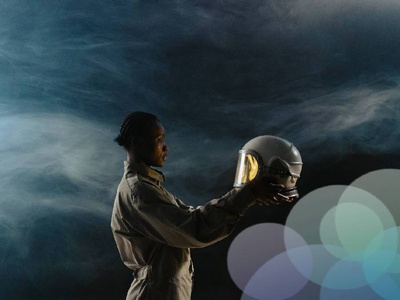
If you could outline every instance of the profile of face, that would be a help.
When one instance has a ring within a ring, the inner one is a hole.
[[[163,166],[167,158],[168,147],[165,142],[165,130],[161,123],[155,121],[151,121],[145,128],[144,133],[134,139],[133,144],[133,148],[134,153],[135,161],[139,162],[144,163],[149,166],[159,167]]]

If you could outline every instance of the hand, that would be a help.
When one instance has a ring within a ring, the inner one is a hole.
[[[260,179],[255,181],[249,184],[252,191],[258,203],[268,205],[277,205],[283,202],[281,201],[288,202],[292,202],[296,197],[290,197],[284,194],[285,186],[281,184],[273,184],[270,180],[265,178]],[[297,194],[297,191],[294,192]],[[293,195],[293,190],[292,193]]]

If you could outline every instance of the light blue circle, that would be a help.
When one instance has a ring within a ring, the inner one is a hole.
[[[377,198],[378,197],[367,190],[350,185],[345,190],[342,194],[339,200],[339,204],[343,204],[350,203],[359,204],[367,207],[371,210],[377,215],[378,215],[383,225],[384,229],[395,227],[396,223],[393,217],[393,211],[388,210],[387,206],[383,202],[381,199]],[[382,181],[377,181],[373,183],[370,183],[377,186],[382,185]],[[380,179],[383,180],[385,179],[383,178]],[[354,183],[358,182],[356,180]],[[398,205],[398,209],[400,208]]]
[[[378,215],[368,207],[358,203],[340,203],[335,207],[328,211],[321,222],[320,229],[320,234],[323,245],[329,245],[326,249],[334,251],[331,253],[341,259],[359,261],[363,260],[365,250],[373,238],[383,231],[383,225]],[[330,247],[331,244],[340,247]],[[340,249],[340,251],[336,251],[336,249]]]
[[[349,289],[334,289],[323,287],[320,288],[320,294],[318,299],[321,300],[377,300],[381,300],[383,299],[371,289],[370,286],[367,285],[359,288]]]
[[[227,260],[228,270],[232,279],[237,286],[243,291],[251,277],[255,274],[256,271],[270,259],[286,250],[283,240],[283,234],[284,226],[280,224],[270,223],[260,223],[247,228],[238,234],[232,242],[228,251]]]
[[[339,260],[336,264],[331,267],[324,278],[321,286],[332,289],[336,289],[345,290],[359,288],[367,285],[368,284],[364,276],[363,267],[362,262],[358,261],[346,260]]]
[[[390,228],[384,231],[375,237],[367,248],[363,260],[363,264],[365,276],[369,283],[373,283],[374,282],[390,270],[395,270],[392,268],[398,264],[400,269],[400,263],[396,262],[396,257],[398,256],[399,246],[399,239],[400,241],[399,232],[399,227],[393,227],[395,228]]]
[[[298,258],[298,263],[302,262],[302,271],[306,273],[310,274],[312,270],[311,258],[309,250],[307,246],[305,246],[289,250],[288,252],[291,252],[290,257],[287,252],[282,253],[274,257],[263,265],[257,271],[252,277],[244,289],[244,293],[256,299],[286,299],[296,294],[304,288],[308,281],[308,276],[303,276],[291,262],[294,256]]]
[[[296,294],[301,287],[308,282],[308,277],[312,269],[312,256],[306,243],[296,232],[280,224],[268,223],[264,223],[255,225],[244,230],[234,239],[228,251],[228,270],[232,279],[238,287],[248,295],[256,298],[261,295],[260,290],[269,285],[270,292],[279,295]],[[287,238],[296,241],[297,247],[293,249],[289,250],[290,255],[286,251],[284,240],[284,230]],[[297,267],[293,265],[292,260],[297,261]],[[298,267],[307,276],[304,276],[297,269]]]

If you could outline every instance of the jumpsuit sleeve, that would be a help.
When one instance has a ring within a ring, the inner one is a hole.
[[[159,189],[149,184],[143,182],[135,186],[132,192],[133,220],[131,220],[135,230],[150,239],[176,247],[183,248],[199,248],[207,246],[216,242],[224,238],[230,234],[239,219],[248,208],[255,203],[254,196],[248,187],[232,190],[220,198],[212,200],[202,206],[195,208],[186,205],[180,200],[170,194],[163,188]],[[175,203],[171,202],[171,196]]]

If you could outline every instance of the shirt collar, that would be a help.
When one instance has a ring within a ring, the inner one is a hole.
[[[125,172],[130,171],[135,171],[139,174],[161,182],[165,182],[165,177],[163,173],[148,166],[144,164],[133,162],[124,161],[124,166]]]

